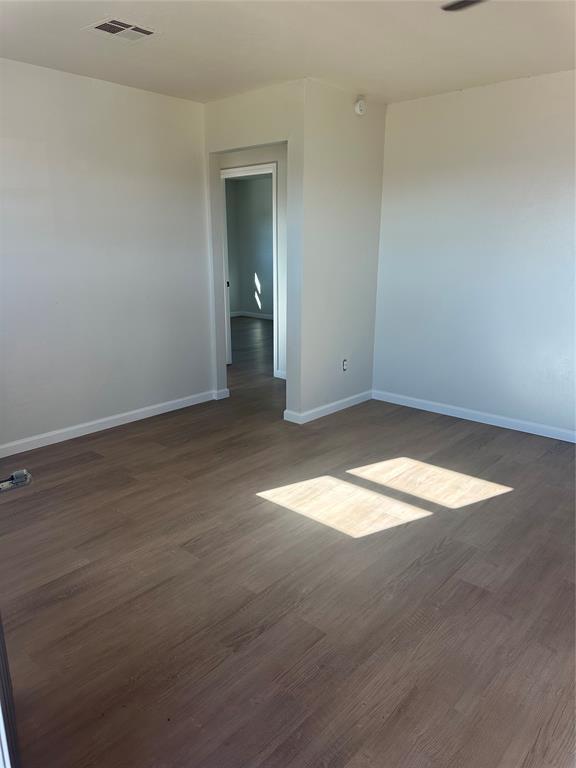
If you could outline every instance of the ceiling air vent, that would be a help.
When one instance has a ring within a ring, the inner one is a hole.
[[[108,19],[89,28],[92,30],[101,33],[105,33],[113,36],[117,39],[133,42],[144,39],[152,35],[154,31],[114,19]]]

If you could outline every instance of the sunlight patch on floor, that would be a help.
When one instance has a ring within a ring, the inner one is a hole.
[[[409,458],[402,457],[383,461],[348,470],[350,474],[391,489],[453,509],[458,508],[510,492],[513,488]]]
[[[258,493],[259,497],[275,503],[304,516],[333,528],[355,539],[430,516],[432,513],[415,506],[336,478],[329,476],[322,476],[316,478]]]

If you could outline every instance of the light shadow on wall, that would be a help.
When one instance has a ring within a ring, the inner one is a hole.
[[[254,273],[254,282],[256,289],[254,293],[254,297],[257,305],[260,311],[262,309],[261,296],[261,284],[259,279],[257,273]]]

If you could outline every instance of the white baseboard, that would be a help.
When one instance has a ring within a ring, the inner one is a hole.
[[[286,377],[286,371],[278,369],[274,369],[274,377],[284,379],[285,381]]]
[[[372,395],[373,399],[394,404],[455,417],[463,419],[556,439],[568,442],[576,442],[576,432],[567,429],[526,421],[511,418],[494,414],[482,412],[451,405],[411,397],[385,391],[373,390]]]
[[[230,312],[230,318],[243,317],[256,318],[258,319],[273,320],[273,314],[258,313],[254,312],[244,311],[239,311],[235,312]]]
[[[295,424],[304,424],[371,399],[454,417],[536,435],[560,440],[572,443],[576,442],[576,432],[568,429],[541,424],[473,410],[437,402],[420,399],[379,390],[365,392],[303,412],[297,412],[288,410],[284,410],[284,419]]]
[[[92,421],[36,435],[0,445],[0,458],[9,456],[107,429],[187,407],[212,400],[222,399],[229,396],[229,390],[224,389],[215,391],[213,390],[170,401],[149,406],[135,410],[118,414]]]
[[[468,409],[379,390],[373,390],[357,394],[304,412],[284,410],[284,419],[295,424],[303,424],[353,406],[371,399],[468,420],[574,443],[576,439],[575,431]],[[212,400],[219,400],[229,397],[229,389],[209,391],[127,412],[29,437],[0,445],[0,458],[9,456],[147,418]]]
[[[317,419],[361,403],[371,399],[372,395],[371,391],[366,391],[307,411],[299,412],[288,410],[284,410],[284,420],[298,424],[304,424]]]

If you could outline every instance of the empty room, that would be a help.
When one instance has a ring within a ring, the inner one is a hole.
[[[573,768],[575,712],[574,551],[576,400],[575,206],[575,4],[564,0],[182,0],[0,0],[0,768]]]

